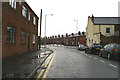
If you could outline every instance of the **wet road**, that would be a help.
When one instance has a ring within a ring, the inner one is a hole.
[[[49,68],[47,72],[46,70],[45,78],[118,78],[118,61],[113,60],[109,60],[105,58],[102,58],[97,55],[85,54],[85,52],[83,51],[79,51],[72,47],[50,47],[55,50],[55,55]]]

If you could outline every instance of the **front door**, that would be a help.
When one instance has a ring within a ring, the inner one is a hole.
[[[28,51],[30,47],[30,32],[28,32]]]

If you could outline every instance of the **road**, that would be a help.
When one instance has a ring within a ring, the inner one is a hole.
[[[51,64],[49,64],[49,66],[45,72],[44,77],[45,78],[118,78],[118,69],[119,71],[118,66],[118,61],[114,60],[107,60],[109,59],[99,57],[98,55],[87,54],[86,55],[84,51],[79,51],[72,47],[66,47],[62,46],[64,47],[49,47],[55,50],[53,58],[53,60],[51,60]],[[39,72],[37,76],[41,73]]]

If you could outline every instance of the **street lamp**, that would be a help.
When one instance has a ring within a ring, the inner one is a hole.
[[[77,38],[78,26],[78,20],[77,19],[73,21],[76,21],[76,49],[77,47],[77,43],[78,39]]]
[[[45,46],[46,42],[45,39],[46,41],[46,25],[47,17],[48,15],[53,16],[53,14],[45,14],[45,32],[44,33],[45,37],[44,42],[44,46],[47,47]]]

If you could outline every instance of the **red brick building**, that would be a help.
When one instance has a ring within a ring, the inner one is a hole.
[[[66,35],[59,37],[48,37],[46,41],[47,44],[62,44],[68,46],[75,46],[81,44],[87,45],[86,44],[86,35],[84,34],[80,34],[80,36],[77,32],[76,34],[71,34],[66,36]]]
[[[11,1],[9,2],[3,2],[2,5],[2,58],[4,58],[9,57],[13,55],[25,53],[29,51],[32,51],[37,50],[37,46],[38,30],[38,19],[39,19],[38,17],[26,2],[15,2],[16,0]]]
[[[77,46],[75,45],[79,46],[77,45],[82,44],[86,45],[86,37],[84,33],[84,35],[82,34],[80,35],[77,33],[73,34],[68,35],[65,39],[64,37],[65,41],[64,39],[64,44],[68,46]]]

